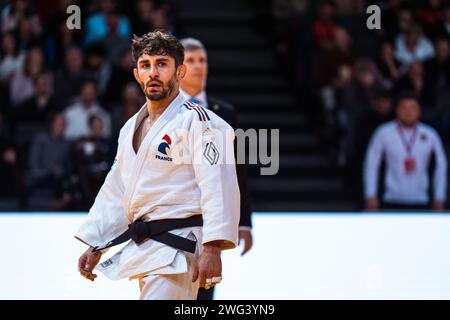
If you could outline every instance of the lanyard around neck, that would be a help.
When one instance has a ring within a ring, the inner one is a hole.
[[[397,130],[398,132],[403,145],[404,146],[406,150],[408,155],[412,154],[411,153],[416,140],[417,134],[417,126],[414,126],[412,135],[408,142],[408,140],[406,138],[403,128],[399,123],[397,126]]]

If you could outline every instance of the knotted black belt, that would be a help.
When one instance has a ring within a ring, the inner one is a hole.
[[[182,219],[165,219],[146,222],[139,220],[128,225],[128,230],[123,233],[103,246],[97,246],[91,251],[94,252],[108,248],[122,243],[131,239],[136,243],[140,243],[149,238],[180,250],[186,251],[191,253],[195,253],[196,245],[196,241],[191,240],[171,233],[169,231],[182,228],[199,226],[203,226],[203,220],[201,215],[197,215]]]

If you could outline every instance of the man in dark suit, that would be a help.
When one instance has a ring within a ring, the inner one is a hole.
[[[187,97],[194,99],[199,104],[211,110],[227,122],[231,126],[235,129],[237,128],[236,112],[233,106],[216,98],[207,95],[205,89],[208,70],[207,54],[203,45],[199,40],[192,38],[184,38],[181,42],[185,50],[184,64],[186,65],[187,69],[185,77],[181,81],[180,91]],[[236,167],[239,186],[241,194],[241,213],[239,231],[239,241],[244,243],[243,255],[249,251],[252,246],[251,215],[250,194],[249,196],[246,168],[244,164],[238,164]],[[198,296],[198,300],[213,300],[213,288],[208,290],[200,288]]]

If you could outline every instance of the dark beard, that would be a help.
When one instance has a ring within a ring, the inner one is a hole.
[[[147,93],[146,88],[146,84],[144,83],[140,83],[141,87],[144,93],[148,100],[153,101],[159,101],[164,99],[172,93],[174,87],[175,77],[174,75],[169,81],[166,87],[162,86],[164,87],[161,93]],[[159,80],[153,79],[147,82],[155,81],[159,82],[163,85],[164,84]]]

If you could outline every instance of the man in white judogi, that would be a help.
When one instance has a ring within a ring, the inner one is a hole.
[[[79,260],[79,273],[92,281],[97,277],[92,272],[95,267],[111,279],[136,278],[140,281],[141,299],[195,299],[199,287],[209,288],[220,282],[222,270],[220,254],[221,250],[233,248],[237,245],[240,208],[240,197],[235,168],[233,145],[234,131],[228,124],[212,112],[187,100],[179,91],[179,82],[185,72],[183,47],[176,38],[169,34],[157,31],[133,39],[132,50],[137,64],[134,74],[146,96],[147,103],[124,126],[120,132],[116,159],[85,221],[75,237],[90,246]],[[104,251],[127,232],[134,233],[140,221],[149,224],[181,223],[179,227],[154,237],[150,236],[141,241],[141,237],[133,237],[119,252],[97,266]],[[191,243],[195,245],[192,251],[179,246],[181,241],[185,245]],[[202,224],[186,225],[186,221],[197,221],[202,217]]]

